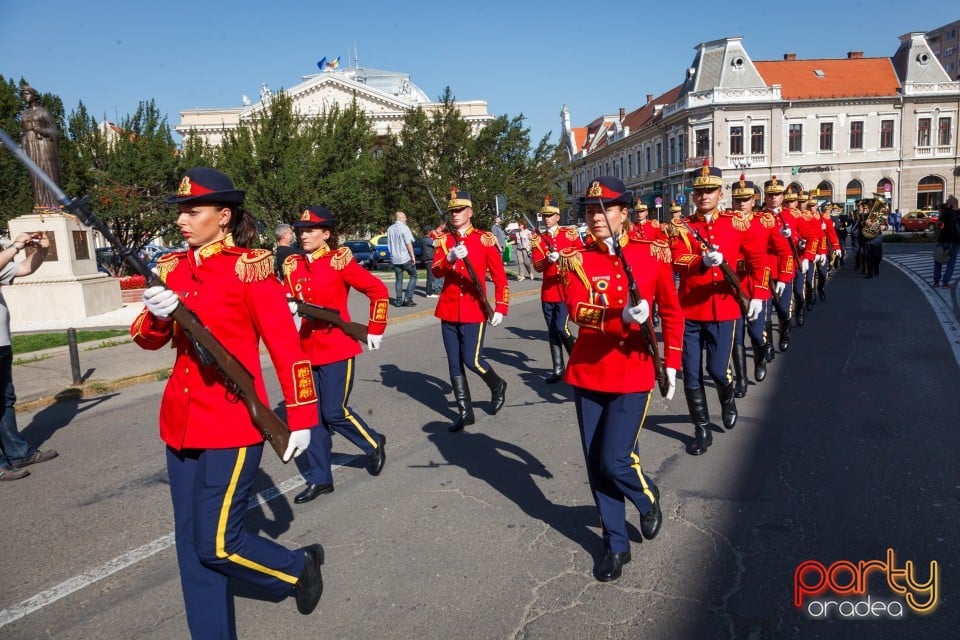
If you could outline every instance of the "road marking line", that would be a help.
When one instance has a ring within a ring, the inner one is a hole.
[[[0,628],[93,584],[166,549],[173,545],[175,541],[173,532],[112,559],[100,567],[82,573],[0,612]],[[301,476],[295,476],[274,487],[269,488],[253,496],[248,503],[247,511],[257,508],[288,492],[305,484]],[[335,455],[332,471],[362,456]]]

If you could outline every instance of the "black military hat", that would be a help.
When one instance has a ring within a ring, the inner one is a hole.
[[[545,196],[540,212],[541,215],[552,215],[560,213],[560,209],[558,203],[554,199],[549,196]]]
[[[739,180],[731,185],[732,194],[732,198],[737,199],[745,199],[754,197],[756,195],[755,184],[751,181],[747,181],[744,174],[741,174]]]
[[[448,201],[447,208],[449,210],[454,210],[472,207],[471,195],[467,191],[459,190],[455,187],[451,187],[450,197]]]
[[[244,204],[245,191],[235,189],[233,182],[227,175],[215,169],[207,167],[198,167],[189,170],[181,180],[177,194],[169,196],[164,200],[168,204],[199,203],[234,204]]]
[[[294,227],[301,228],[331,228],[336,226],[336,219],[328,208],[321,206],[309,206],[304,209],[299,220],[293,224]]]
[[[703,189],[712,190],[722,187],[722,170],[717,167],[710,165],[709,160],[705,160],[701,168],[693,170],[690,175],[694,189]]]
[[[772,178],[764,183],[764,194],[777,194],[784,193],[785,189],[785,184],[774,175]]]
[[[788,186],[785,192],[784,201],[790,202],[791,201],[798,201],[798,195],[794,190],[792,186]]]
[[[580,205],[593,204],[609,205],[618,204],[629,206],[633,204],[633,192],[627,190],[622,180],[611,176],[601,176],[589,183],[586,195],[580,197],[578,201]]]

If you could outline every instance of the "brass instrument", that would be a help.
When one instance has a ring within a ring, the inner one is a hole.
[[[886,203],[886,199],[884,195],[875,193],[872,205],[863,222],[861,233],[868,240],[876,238],[881,232],[888,213],[889,209]]]

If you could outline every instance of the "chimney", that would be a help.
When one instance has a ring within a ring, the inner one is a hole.
[[[646,104],[649,104],[651,101],[652,103],[653,95],[653,94],[646,94]]]
[[[785,53],[782,58],[786,61],[792,61],[796,60],[796,53]]]
[[[625,117],[625,108],[620,106],[619,111],[619,119],[622,123]]]
[[[863,52],[861,51],[851,51],[847,52],[847,58],[850,59],[862,59],[863,57]]]

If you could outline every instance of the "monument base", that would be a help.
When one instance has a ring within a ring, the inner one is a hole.
[[[115,311],[123,306],[120,289],[117,280],[101,273],[84,276],[52,278],[43,279],[41,270],[27,281],[15,281],[13,285],[3,286],[3,292],[13,325],[24,325],[41,318],[45,321],[68,322]]]

